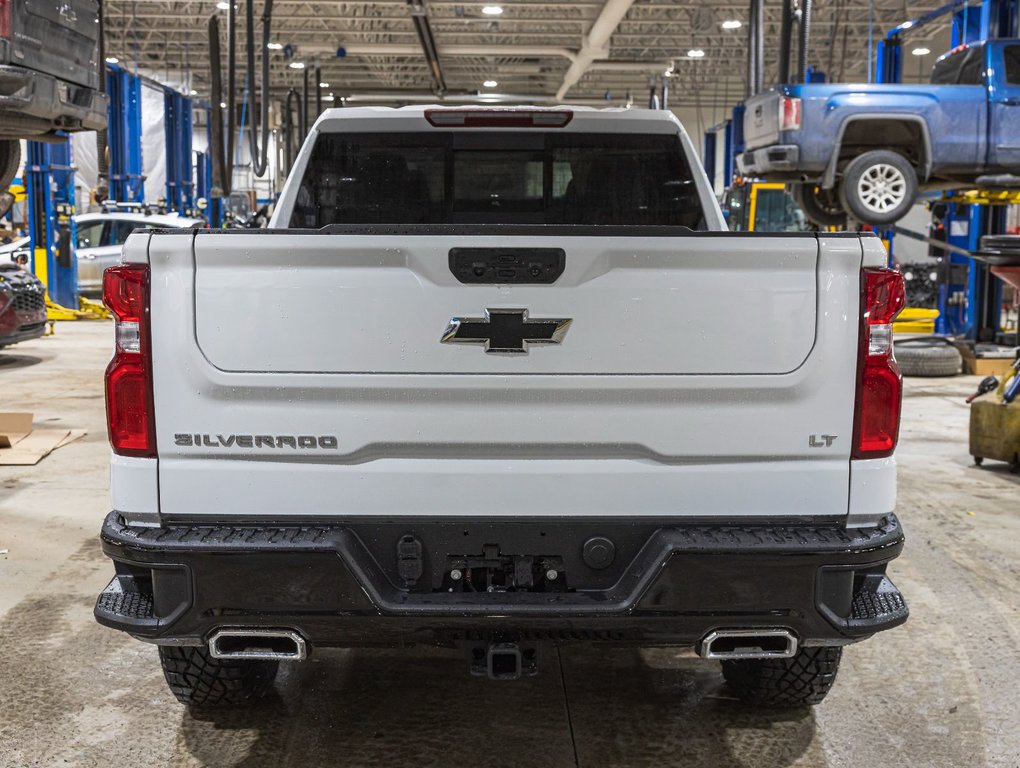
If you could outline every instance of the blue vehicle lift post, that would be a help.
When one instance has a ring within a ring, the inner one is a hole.
[[[141,79],[118,66],[107,64],[107,92],[109,100],[108,115],[108,142],[110,155],[109,172],[110,199],[116,202],[144,202],[144,179],[142,173]]]
[[[73,216],[75,212],[75,173],[70,140],[66,136],[62,141],[51,143],[29,141],[25,174],[32,271],[42,280],[52,301],[62,306],[74,309],[78,307],[77,274],[77,263],[74,252],[76,234]]]
[[[195,193],[192,164],[192,103],[190,99],[171,89],[164,89],[164,100],[166,161],[166,198],[167,210],[190,214],[194,207]]]

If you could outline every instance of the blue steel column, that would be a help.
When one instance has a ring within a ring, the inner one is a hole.
[[[966,256],[953,253],[946,258],[948,278],[939,288],[938,307],[940,314],[936,329],[938,333],[965,336],[970,339],[976,339],[979,329],[983,281],[987,278],[986,271],[981,264]],[[948,207],[945,225],[949,244],[971,251],[979,250],[980,239],[985,230],[986,206],[953,204]],[[955,281],[952,277],[955,267],[966,267],[967,277],[962,281]]]
[[[880,40],[877,45],[875,83],[900,83],[902,79],[902,41],[897,35],[884,40]]]
[[[725,122],[724,137],[724,148],[723,165],[724,187],[728,187],[732,183],[734,175],[733,128],[733,121],[729,120]]]
[[[26,177],[29,229],[32,257],[31,270],[45,283],[50,299],[64,307],[77,308],[78,302],[77,281],[77,262],[74,252],[76,237],[74,221],[74,170],[70,140],[65,137],[63,141],[55,143],[28,142],[28,157],[26,165]],[[65,259],[61,260],[59,246],[62,236],[67,239]]]
[[[194,188],[191,159],[192,153],[191,137],[192,133],[192,101],[174,90],[166,89],[164,96],[165,120],[166,169],[166,197],[168,210],[181,212],[188,211],[194,206]]]
[[[144,202],[144,185],[142,175],[141,80],[116,65],[108,65],[107,82],[107,91],[109,99],[108,118],[108,139],[110,154],[109,184],[111,200],[119,202]]]

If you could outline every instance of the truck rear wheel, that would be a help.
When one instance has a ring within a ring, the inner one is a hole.
[[[20,142],[17,140],[0,140],[0,192],[5,191],[16,177],[19,171],[21,158]]]
[[[198,647],[159,646],[159,655],[165,678],[172,692],[181,703],[196,707],[224,707],[249,705],[260,699],[270,690],[278,670],[278,662],[259,660],[226,660],[211,657],[207,648]]]
[[[847,213],[842,207],[835,189],[826,190],[812,183],[792,185],[791,195],[801,208],[806,216],[811,222],[820,227],[837,227],[845,229],[847,222]]]
[[[853,159],[846,167],[840,187],[840,200],[847,212],[862,223],[878,226],[895,223],[905,215],[915,202],[918,192],[918,183],[915,170],[904,156],[890,150],[879,150],[864,153]]]
[[[723,661],[722,667],[724,678],[731,689],[743,700],[752,704],[783,708],[808,706],[820,703],[825,697],[834,684],[842,653],[842,647],[802,647],[792,658],[778,658]]]

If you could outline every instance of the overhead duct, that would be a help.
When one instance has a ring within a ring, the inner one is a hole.
[[[96,202],[101,203],[107,199],[109,192],[109,170],[108,129],[104,127],[96,131],[98,178],[95,194]],[[99,68],[98,89],[101,94],[106,94],[105,35],[103,9],[103,0],[99,0],[97,9],[98,17],[98,64]]]
[[[581,78],[596,59],[604,59],[609,57],[608,43],[611,37],[633,4],[635,0],[607,0],[600,13],[584,38],[582,46],[565,75],[562,83],[556,94],[556,101],[562,101],[567,93]]]
[[[788,84],[790,79],[790,63],[793,28],[793,15],[792,0],[783,0],[780,34],[778,80],[779,84]]]
[[[254,118],[256,101],[255,78],[255,56],[254,9],[253,0],[247,0],[246,9],[246,22],[247,38],[246,61],[247,66],[246,83],[252,118],[249,122],[250,150],[253,174],[258,178],[264,175],[268,167],[270,75],[269,43],[273,0],[264,0],[262,20],[261,65],[261,96],[258,100],[260,107],[261,142],[260,146],[258,129]]]
[[[439,59],[438,52],[425,7],[425,0],[407,0],[417,35],[431,75],[436,92],[441,94],[447,90],[445,81]]]
[[[550,46],[484,45],[444,45],[443,57],[458,56],[484,56],[517,58],[528,57],[545,58],[561,57],[573,61],[577,58],[577,52],[567,48]],[[421,47],[411,44],[389,43],[352,43],[345,45],[346,55],[351,56],[412,56],[421,52]],[[335,47],[312,44],[302,44],[301,51],[307,53],[322,53],[335,54]]]
[[[756,7],[755,10],[755,94],[761,93],[764,88],[764,31],[765,23],[764,0],[755,0]]]
[[[754,85],[756,79],[755,72],[756,59],[755,54],[756,25],[755,14],[756,4],[757,0],[750,0],[749,15],[747,29],[747,40],[746,47],[747,51],[746,68],[746,88],[745,95],[748,99],[755,94]]]
[[[225,192],[229,194],[232,189],[235,159],[236,103],[236,77],[237,73],[236,60],[236,4],[230,1],[227,13],[228,36],[227,69],[227,92],[224,100],[227,105],[226,164]]]
[[[747,47],[748,51],[747,68],[747,96],[751,97],[763,91],[764,74],[764,0],[750,0]]]
[[[798,82],[806,82],[807,78],[808,56],[812,8],[812,0],[801,0],[801,15],[799,29],[798,64],[797,79]]]
[[[315,88],[315,110],[316,120],[320,114],[321,115],[323,110],[322,93],[322,79],[321,66],[316,65],[314,74]]]
[[[215,197],[222,197],[229,193],[224,150],[223,121],[221,67],[219,23],[216,15],[211,15],[208,24],[210,71],[210,119],[209,130],[211,161],[211,181],[210,196]]]

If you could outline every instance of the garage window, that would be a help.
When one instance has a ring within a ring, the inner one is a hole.
[[[473,223],[621,225],[670,225],[704,229],[703,214],[693,177],[677,135],[668,135],[447,131],[428,134],[325,134],[317,138],[290,223],[295,228],[319,228],[333,224],[454,224]]]

